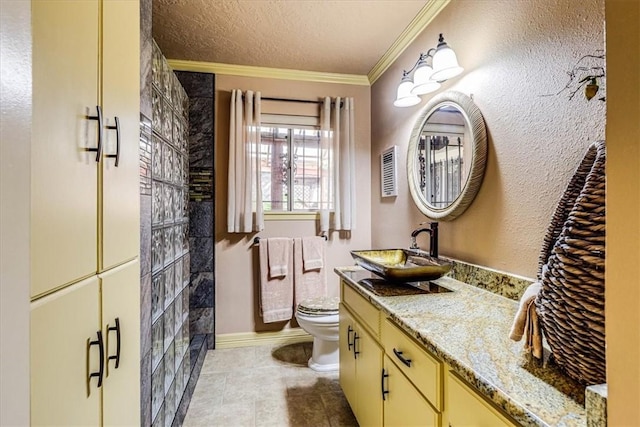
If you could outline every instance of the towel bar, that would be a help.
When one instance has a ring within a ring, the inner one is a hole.
[[[253,245],[259,245],[261,238],[262,237],[256,236],[253,241]],[[328,240],[328,236],[324,234],[319,237],[323,237],[326,242]]]

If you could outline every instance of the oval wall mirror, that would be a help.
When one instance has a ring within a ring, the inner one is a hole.
[[[407,161],[409,188],[414,201],[423,214],[434,220],[453,220],[464,212],[472,202],[478,192],[484,175],[487,153],[487,139],[485,123],[482,114],[470,97],[456,91],[448,91],[437,95],[429,101],[415,123],[409,144]]]

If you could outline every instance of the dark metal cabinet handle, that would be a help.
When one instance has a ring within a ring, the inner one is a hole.
[[[354,346],[354,343],[351,342],[351,333],[354,332],[354,331],[349,324],[348,326],[347,335],[348,351],[351,351],[352,346]]]
[[[96,152],[96,162],[100,162],[102,154],[103,143],[102,136],[103,122],[103,118],[102,111],[100,106],[96,106],[97,112],[97,116],[92,116],[88,115],[84,117],[89,120],[98,120],[98,142],[96,148],[86,148],[86,151],[92,152]]]
[[[98,382],[97,387],[101,387],[104,374],[104,343],[102,333],[102,331],[97,331],[97,339],[92,341],[91,338],[87,339],[87,355],[86,359],[87,363],[87,396],[91,395],[90,394],[90,382],[91,378],[96,377],[98,378]],[[99,349],[100,363],[98,372],[90,372],[90,368],[89,364],[90,360],[90,348],[97,344]]]
[[[353,345],[354,349],[354,359],[357,359],[357,355],[361,352],[357,350],[356,341],[360,339],[360,337],[356,334],[358,333],[354,331]]]
[[[390,393],[389,392],[388,390],[385,390],[385,378],[388,378],[389,376],[390,375],[386,373],[384,368],[382,369],[381,384],[382,400],[385,401],[386,399],[386,395]]]
[[[408,359],[403,356],[403,352],[401,351],[399,351],[394,348],[393,347],[393,351],[396,357],[404,364],[408,367],[411,367],[411,359]]]
[[[109,368],[108,364],[110,360],[115,360],[115,369],[118,369],[120,360],[121,348],[121,334],[119,318],[115,318],[115,326],[110,327],[107,323],[107,339],[106,347],[108,352],[109,346],[109,336],[112,331],[116,331],[116,354],[107,357],[107,377],[109,374]]]
[[[110,158],[115,158],[115,167],[118,167],[119,163],[120,153],[120,143],[121,137],[119,119],[116,115],[115,118],[115,125],[110,125],[105,127],[107,128],[105,129],[116,130],[116,154],[110,154],[105,156],[105,157]]]

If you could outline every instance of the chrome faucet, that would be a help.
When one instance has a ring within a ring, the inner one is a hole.
[[[430,228],[419,228],[415,230],[411,233],[411,244],[410,249],[418,249],[416,238],[420,233],[425,232],[429,233],[430,237],[430,244],[429,253],[431,257],[438,258],[438,222],[430,222]]]

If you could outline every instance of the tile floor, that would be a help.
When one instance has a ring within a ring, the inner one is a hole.
[[[188,427],[197,426],[252,427],[264,426],[275,427],[297,426],[330,427],[358,425],[339,385],[338,373],[318,373],[308,368],[306,364],[311,352],[311,342],[300,343],[212,350],[207,353],[183,426]]]

